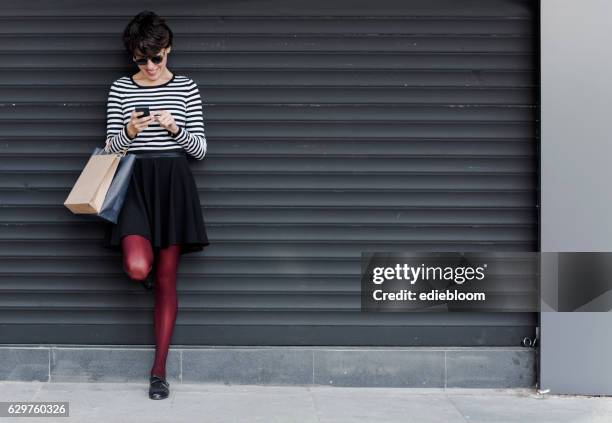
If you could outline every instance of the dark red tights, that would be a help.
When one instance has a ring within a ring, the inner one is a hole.
[[[158,250],[158,254],[155,258],[156,270],[153,293],[155,301],[154,320],[156,347],[154,363],[150,373],[165,377],[165,368],[170,342],[175,324],[178,307],[178,302],[176,286],[177,274],[180,255],[180,245],[174,244],[165,249]],[[138,235],[127,235],[122,238],[123,261],[124,269],[131,279],[139,281],[144,281],[152,268],[154,255],[150,241],[145,237]]]

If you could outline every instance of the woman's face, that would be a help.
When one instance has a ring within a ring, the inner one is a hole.
[[[171,50],[171,47],[167,47],[156,54],[156,56],[162,56],[162,61],[156,65],[151,59],[152,58],[148,56],[146,64],[141,65],[137,64],[138,67],[142,73],[150,82],[154,82],[163,77],[167,72],[166,70],[168,55]],[[140,51],[136,51],[133,56],[134,60],[146,58]]]

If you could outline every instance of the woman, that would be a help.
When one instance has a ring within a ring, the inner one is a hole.
[[[127,149],[128,154],[135,154],[136,160],[124,204],[116,225],[106,224],[105,246],[123,252],[123,267],[131,279],[142,282],[145,287],[152,290],[153,264],[155,264],[154,296],[155,300],[154,321],[156,343],[155,358],[150,374],[149,398],[163,399],[169,396],[169,384],[166,379],[165,365],[178,307],[176,281],[179,259],[182,254],[200,251],[209,244],[194,177],[189,167],[188,156],[200,160],[204,158],[207,147],[204,129],[201,97],[197,85],[188,77],[176,74],[167,68],[168,56],[171,50],[173,33],[161,17],[150,11],[143,11],[132,19],[124,30],[123,43],[140,71],[136,74],[122,77],[113,82],[108,95],[106,152],[113,153]],[[136,112],[135,108],[149,108],[149,115],[142,111]]]

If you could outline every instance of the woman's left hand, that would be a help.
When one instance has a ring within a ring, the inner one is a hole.
[[[167,130],[172,134],[176,134],[179,130],[174,118],[170,112],[165,110],[156,111],[152,113],[157,121],[163,128]]]

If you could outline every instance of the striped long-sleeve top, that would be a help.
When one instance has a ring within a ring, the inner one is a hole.
[[[107,134],[105,151],[111,153],[121,152],[127,146],[128,152],[139,151],[173,151],[182,150],[199,160],[203,159],[206,153],[207,145],[204,129],[202,102],[198,87],[194,81],[185,76],[173,74],[172,79],[165,84],[154,86],[143,86],[136,83],[131,76],[124,76],[114,81],[110,89],[107,104]],[[158,110],[165,110],[170,111],[180,131],[174,136],[157,122],[153,121],[133,139],[129,138],[127,131],[127,125],[135,108],[148,106],[151,112]]]

